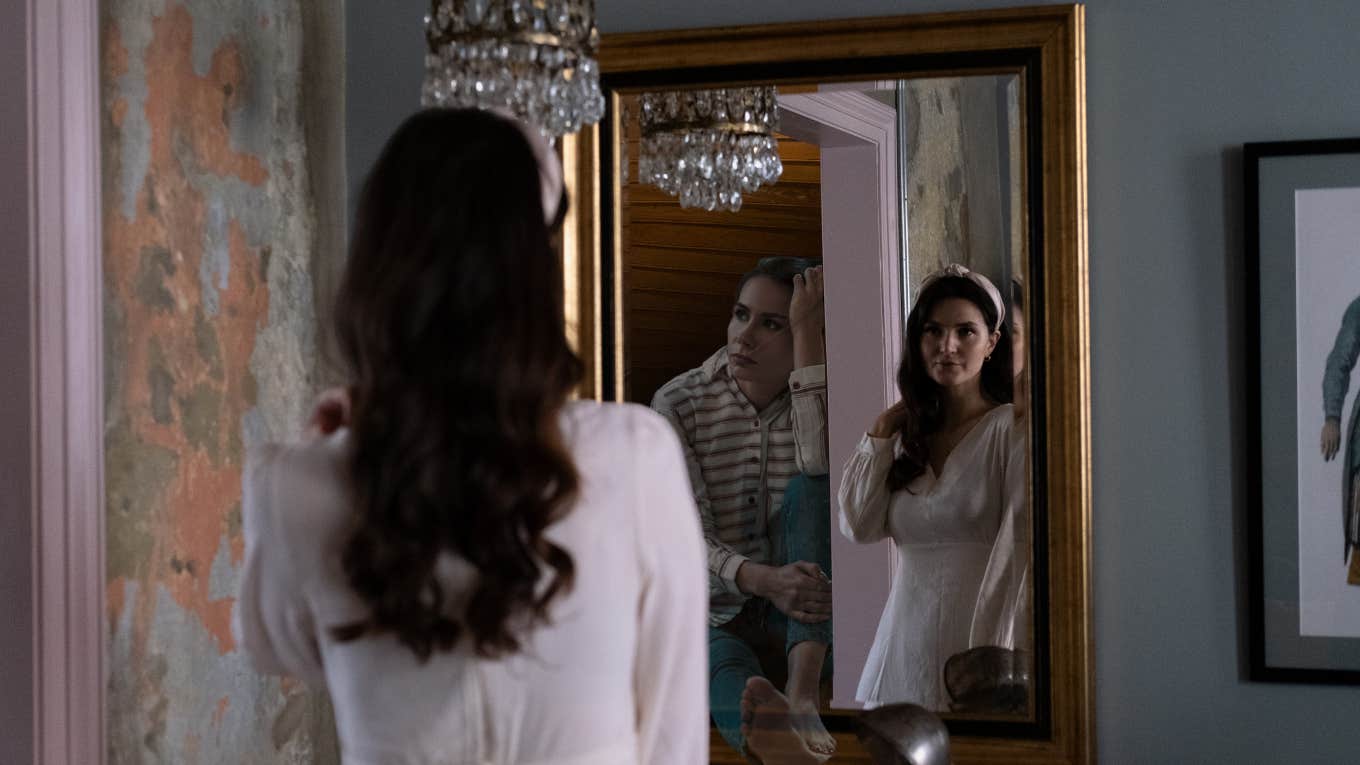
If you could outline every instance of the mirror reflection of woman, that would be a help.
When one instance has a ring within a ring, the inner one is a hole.
[[[1018,278],[1013,278],[1011,282],[1011,298],[1009,316],[1006,322],[1010,330],[1013,366],[1013,398],[1016,420],[1023,419],[1029,407],[1029,377],[1026,369],[1027,343],[1027,326],[1022,285]]]
[[[242,502],[246,552],[235,616],[240,643],[259,671],[291,675],[330,693],[345,763],[522,762],[603,765],[706,762],[709,742],[705,690],[703,545],[679,444],[667,422],[643,407],[568,400],[583,371],[565,336],[558,258],[550,246],[549,227],[565,198],[552,148],[536,133],[489,113],[438,109],[415,114],[395,132],[365,183],[335,316],[350,387],[322,401],[312,441],[253,449]]]
[[[710,708],[716,726],[731,746],[770,765],[831,755],[836,742],[824,728],[818,712],[830,635],[830,503],[826,440],[826,384],[822,268],[813,261],[784,257],[764,259],[741,279],[727,329],[727,344],[699,367],[679,375],[656,392],[651,406],[671,421],[683,443],[708,548],[709,600]]]
[[[1025,482],[1025,439],[1011,402],[1014,371],[1002,297],[988,278],[953,264],[925,279],[908,319],[906,352],[897,375],[901,400],[880,415],[847,462],[839,494],[841,531],[853,541],[868,544],[890,537],[897,547],[899,563],[855,697],[868,707],[908,701],[941,711],[950,707],[941,672],[948,657],[982,644],[1013,648],[1027,640],[1028,539]]]

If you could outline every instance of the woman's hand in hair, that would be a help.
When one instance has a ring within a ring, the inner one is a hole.
[[[898,431],[898,424],[905,409],[905,402],[900,400],[879,415],[868,434],[869,436],[877,438],[888,438],[894,436]]]
[[[324,437],[349,424],[351,407],[351,396],[348,389],[339,387],[324,390],[318,398],[305,432],[308,437],[313,438]]]
[[[815,332],[819,337],[825,328],[824,310],[824,301],[825,295],[823,269],[820,265],[806,269],[803,273],[793,276],[793,292],[789,311],[791,329],[796,335],[801,331]]]
[[[789,321],[794,343],[795,369],[825,363],[825,292],[822,266],[814,266],[793,277],[793,293],[789,310]]]

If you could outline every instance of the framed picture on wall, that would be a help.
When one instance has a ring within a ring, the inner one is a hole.
[[[1249,491],[1248,524],[1251,680],[1294,682],[1360,683],[1360,404],[1360,375],[1355,375],[1360,357],[1360,138],[1332,140],[1253,143],[1244,146],[1249,412]]]

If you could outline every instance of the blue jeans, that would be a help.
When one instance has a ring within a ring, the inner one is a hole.
[[[832,636],[831,621],[809,624],[790,619],[764,598],[751,597],[733,620],[709,629],[710,710],[714,723],[728,744],[745,755],[745,744],[740,731],[741,717],[740,702],[747,680],[754,676],[764,676],[781,689],[787,681],[787,654],[794,645],[808,640],[830,645]],[[830,577],[830,510],[829,477],[800,475],[791,480],[786,488],[780,512],[783,550],[771,564],[781,565],[802,560],[817,563]],[[830,678],[832,663],[829,650],[821,672],[823,682]]]

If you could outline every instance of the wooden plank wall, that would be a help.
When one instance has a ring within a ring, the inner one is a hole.
[[[648,405],[654,392],[671,378],[698,365],[726,342],[727,323],[739,278],[762,258],[774,255],[821,257],[821,208],[819,147],[781,137],[780,152],[785,171],[778,182],[745,197],[739,213],[681,209],[677,200],[654,187],[637,184],[638,142],[635,111],[630,109],[634,122],[629,129],[626,152],[629,170],[622,196],[622,279],[624,322],[624,399]]]

